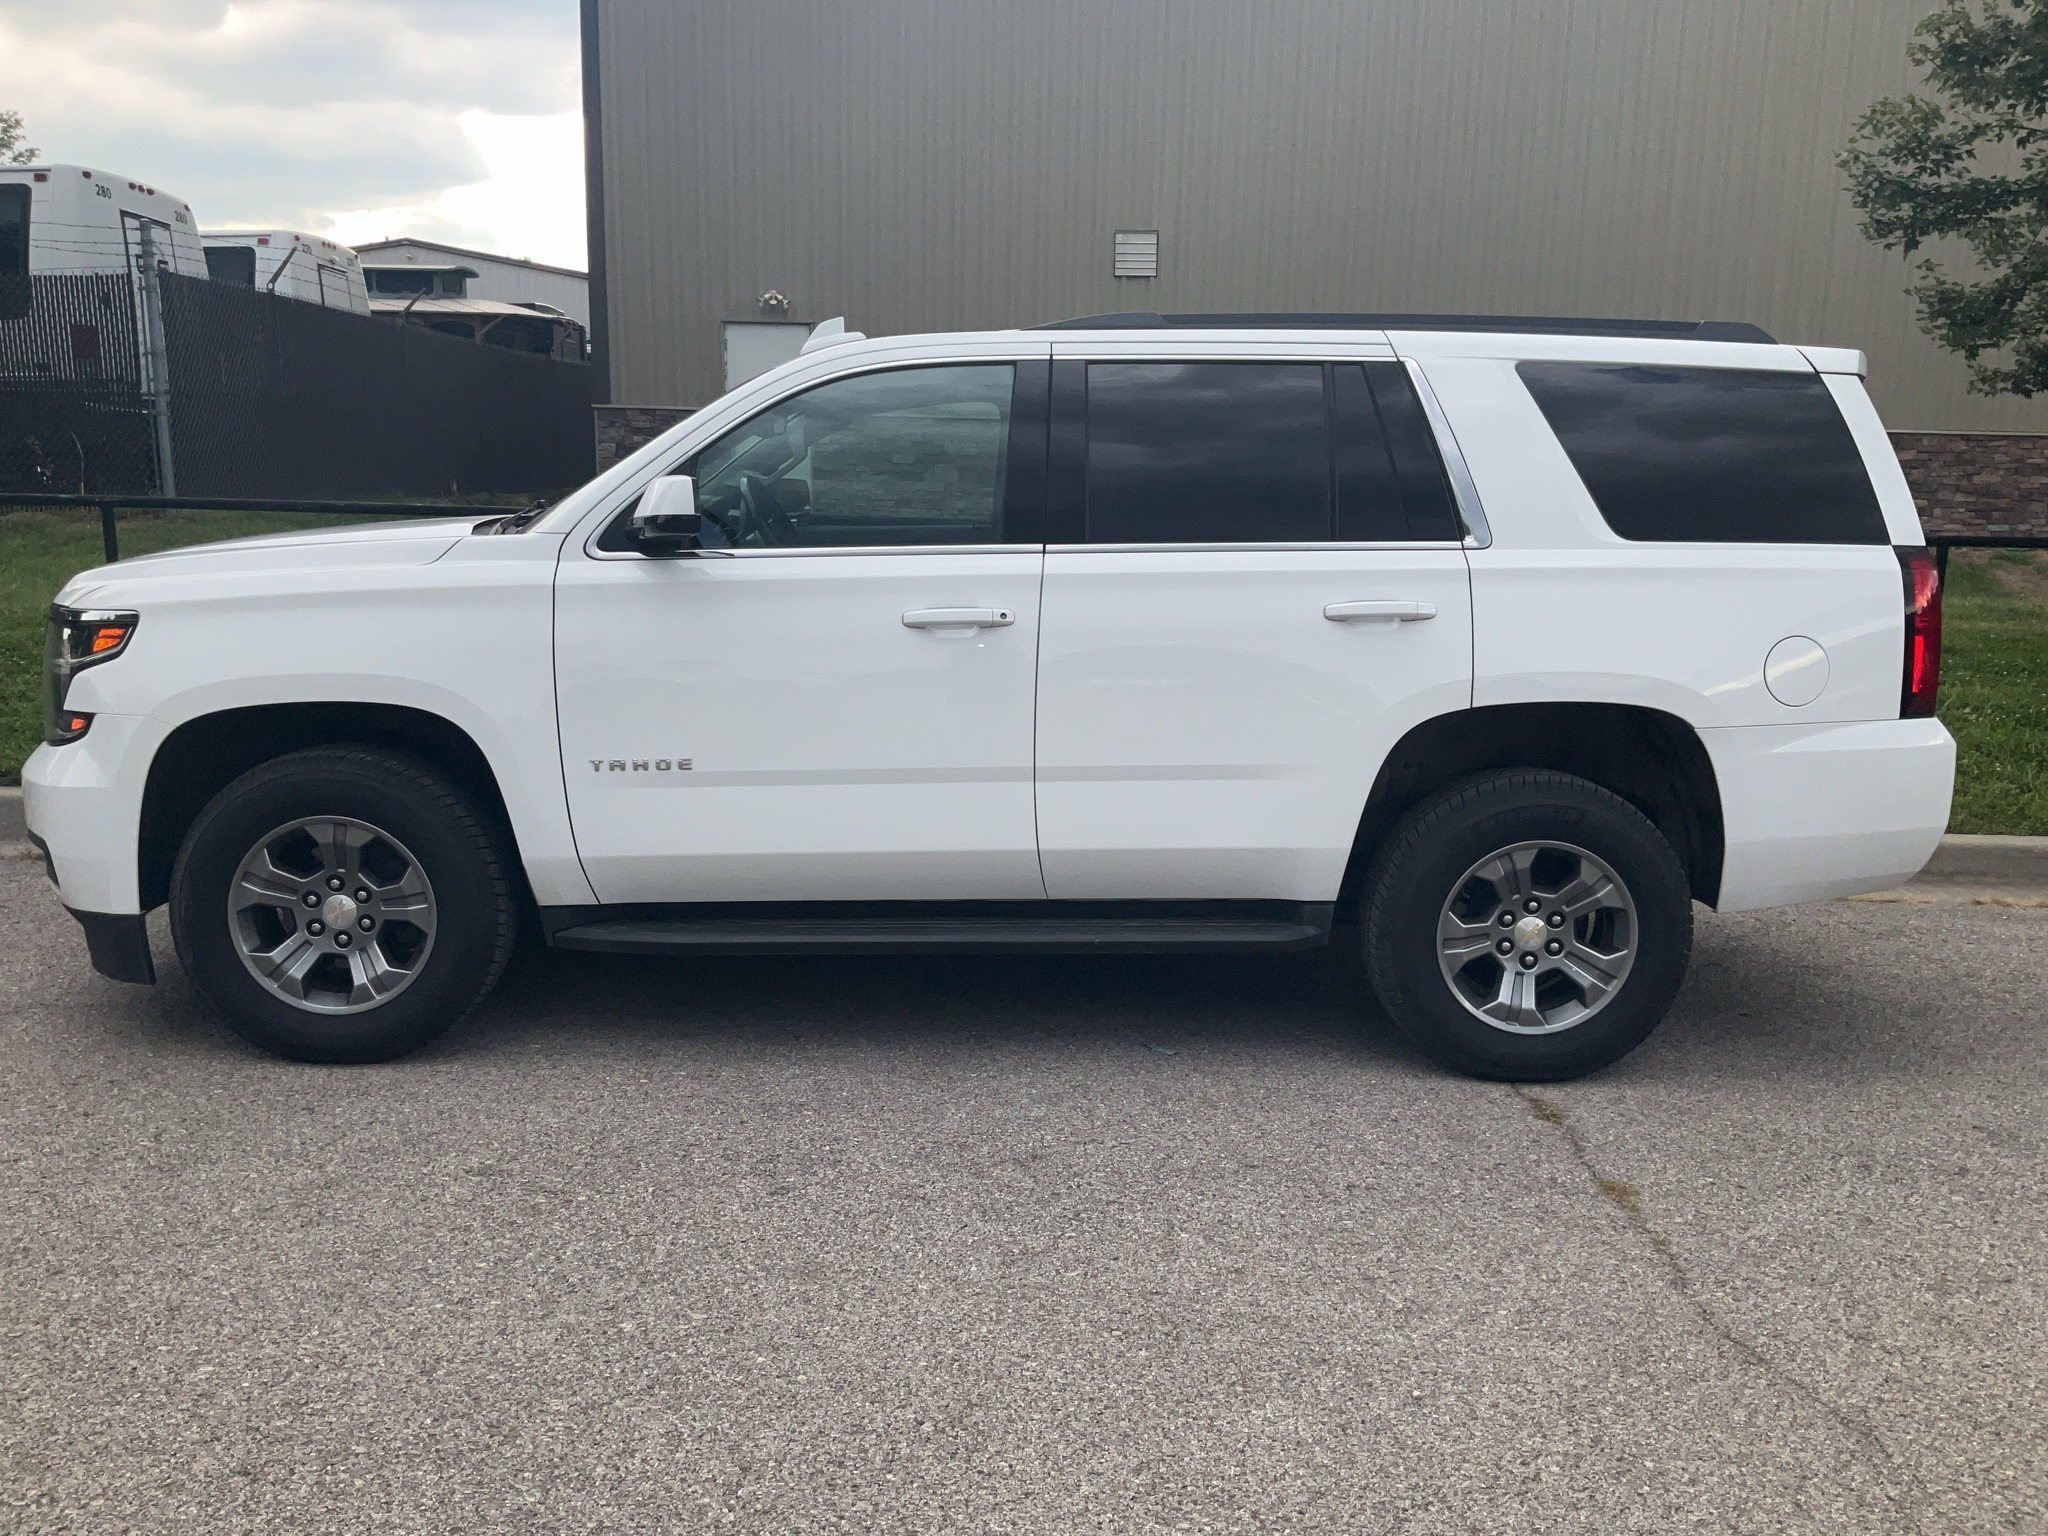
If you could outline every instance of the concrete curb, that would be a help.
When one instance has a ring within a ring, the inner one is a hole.
[[[2048,837],[1951,834],[1945,837],[1928,865],[1914,883],[1931,882],[2048,885]]]

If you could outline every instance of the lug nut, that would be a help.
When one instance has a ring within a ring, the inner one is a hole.
[[[366,889],[358,889],[354,894],[354,899],[360,904],[368,903],[371,899],[371,893]]]
[[[1523,952],[1519,963],[1524,970],[1532,970],[1538,963],[1538,956],[1532,952]]]
[[[1502,938],[1496,945],[1497,952],[1504,956],[1513,953],[1513,944],[1510,939]]]
[[[344,881],[338,877],[332,877],[326,882],[328,890],[338,892],[342,890],[344,886]]]
[[[307,923],[307,933],[314,935],[319,935],[325,931],[325,924],[316,919]]]
[[[1541,909],[1541,902],[1534,898],[1530,898],[1524,902],[1524,911],[1532,915],[1538,913]]]
[[[370,932],[374,926],[374,920],[368,916],[359,917],[357,926],[365,933]]]
[[[1499,916],[1498,923],[1502,928],[1510,928],[1515,924],[1515,919],[1511,911],[1503,910]]]
[[[309,908],[319,907],[321,898],[315,892],[305,892],[301,899],[303,905]]]
[[[1562,927],[1565,921],[1564,914],[1560,912],[1552,912],[1547,920],[1550,927],[1554,929]]]
[[[1546,946],[1546,951],[1554,957],[1562,954],[1564,946],[1561,940],[1551,939]]]
[[[334,942],[337,948],[346,949],[352,944],[351,936],[345,932],[335,934]]]

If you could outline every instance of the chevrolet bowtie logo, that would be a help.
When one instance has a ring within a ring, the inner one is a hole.
[[[588,760],[593,772],[657,772],[690,771],[694,765],[690,758],[664,759],[598,759]]]

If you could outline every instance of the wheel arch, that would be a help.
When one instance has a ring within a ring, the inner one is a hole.
[[[306,747],[360,744],[404,751],[429,762],[467,793],[519,867],[517,841],[496,773],[473,737],[459,725],[430,711],[395,704],[333,701],[244,706],[199,716],[178,725],[156,750],[146,777],[140,814],[137,857],[141,909],[148,912],[168,900],[171,871],[184,837],[201,810],[229,783],[261,763]]]
[[[1385,757],[1366,801],[1344,879],[1342,900],[1352,903],[1374,852],[1404,815],[1428,797],[1458,780],[1492,770],[1545,769],[1572,774],[1610,790],[1642,812],[1670,842],[1685,869],[1693,898],[1712,906],[1718,899],[1725,850],[1721,798],[1712,763],[1695,728],[1677,715],[1639,706],[1584,702],[1484,706],[1434,717],[1413,727]]]

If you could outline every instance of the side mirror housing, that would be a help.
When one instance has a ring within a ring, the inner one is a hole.
[[[630,518],[633,536],[642,553],[652,556],[680,555],[698,548],[701,518],[696,505],[696,491],[693,477],[676,475],[660,477],[646,486]]]

